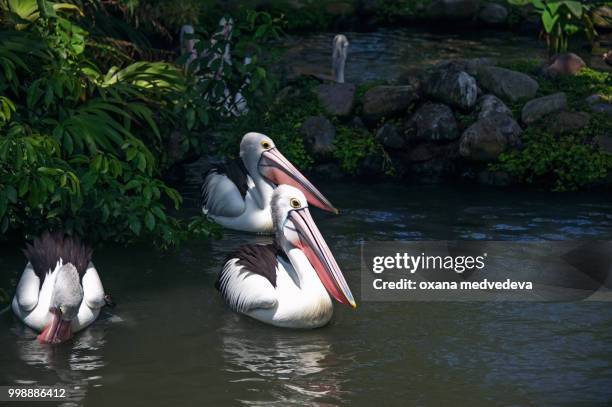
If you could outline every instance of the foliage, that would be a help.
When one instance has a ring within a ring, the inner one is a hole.
[[[493,165],[493,169],[506,171],[523,182],[534,184],[550,186],[554,191],[568,191],[575,190],[589,186],[606,177],[609,171],[612,171],[612,155],[601,151],[595,143],[596,137],[603,134],[605,130],[612,127],[612,120],[605,116],[592,118],[588,126],[584,129],[575,133],[561,136],[552,134],[545,128],[537,126],[529,127],[522,135],[524,146],[522,150],[505,153],[500,156],[500,163]]]
[[[307,152],[300,131],[301,126],[307,117],[321,114],[321,109],[312,89],[315,83],[307,81],[298,88],[290,88],[298,94],[292,96],[284,97],[278,100],[269,100],[262,104],[269,107],[263,112],[252,112],[241,118],[232,126],[222,131],[220,150],[223,155],[235,157],[238,151],[236,147],[244,134],[250,131],[257,131],[269,135],[285,156],[299,168],[304,169],[309,169],[314,161]]]
[[[568,99],[568,103],[571,108],[579,110],[583,109],[587,109],[586,102],[587,97],[594,94],[599,94],[605,99],[612,100],[612,73],[603,71],[598,71],[584,66],[577,75],[570,75],[560,76],[556,78],[550,78],[541,75],[537,77],[539,84],[538,96],[542,96],[558,92],[566,92]],[[534,59],[521,59],[505,65],[507,68],[533,75],[538,75],[542,68],[541,61]],[[519,103],[514,106],[520,110],[522,103]]]
[[[88,32],[71,20],[76,10],[42,0],[40,10],[10,8],[14,22],[0,36],[0,236],[12,230],[27,234],[35,234],[46,228],[62,228],[68,232],[81,234],[93,241],[110,239],[125,243],[141,238],[150,239],[165,247],[179,243],[190,232],[183,222],[167,214],[166,202],[178,209],[182,199],[178,192],[164,184],[159,178],[168,132],[161,130],[159,123],[175,125],[183,120],[180,109],[173,110],[177,96],[185,90],[186,84],[182,72],[169,64],[161,62],[140,62],[121,67],[113,67],[104,73],[87,53]],[[191,231],[204,231],[201,227]]]
[[[567,51],[569,38],[580,31],[584,32],[591,41],[597,34],[589,12],[590,6],[579,1],[569,0],[509,0],[510,4],[521,6],[530,5],[540,15],[550,53],[553,54]]]
[[[342,170],[350,174],[356,174],[362,162],[366,157],[382,153],[382,148],[375,140],[373,135],[369,132],[365,130],[353,127],[345,126],[338,126],[334,142],[335,146],[334,155],[339,162]]]
[[[257,110],[258,105],[253,103],[249,104],[249,100],[270,95],[274,83],[269,77],[264,65],[262,44],[279,37],[282,33],[281,27],[283,21],[265,12],[256,12],[252,10],[245,10],[234,19],[226,16],[226,21],[233,21],[231,31],[224,32],[223,27],[218,27],[217,31],[208,36],[201,30],[202,35],[190,35],[188,39],[196,40],[197,56],[187,65],[188,83],[178,102],[185,109],[188,119],[187,126],[190,130],[198,125],[204,126],[225,120],[228,116],[237,115],[244,109]],[[190,60],[191,54],[184,54],[178,60],[178,64],[185,64]],[[242,100],[247,100],[246,106],[242,105]]]

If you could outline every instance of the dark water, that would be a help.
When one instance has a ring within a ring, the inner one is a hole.
[[[488,29],[480,29],[467,32],[445,32],[438,25],[437,30],[425,31],[421,28],[409,28],[383,29],[373,32],[344,32],[350,44],[347,58],[345,77],[348,83],[359,83],[373,81],[395,82],[416,69],[433,65],[443,60],[462,58],[491,57],[501,63],[515,61],[519,59],[536,59],[544,61],[548,56],[546,44],[535,35],[496,31]],[[331,75],[332,41],[336,33],[319,33],[301,37],[292,37],[284,43],[287,52],[282,60],[284,65],[302,72]],[[609,70],[600,55],[592,55],[574,39],[572,51],[580,55],[589,66],[601,70]]]
[[[488,30],[478,30],[473,32],[451,33],[426,32],[421,29],[402,28],[404,29],[382,29],[378,31],[365,33],[349,32],[345,33],[350,43],[346,65],[345,79],[348,83],[358,83],[372,81],[396,81],[416,68],[433,65],[443,60],[459,58],[490,57],[496,58],[500,62],[515,60],[519,58],[545,58],[547,54],[545,43],[535,37]],[[282,62],[290,67],[295,67],[310,73],[331,74],[331,65],[332,43],[335,33],[321,33],[302,37],[293,37],[286,42],[287,52]]]
[[[612,308],[609,303],[360,303],[356,310],[337,305],[333,322],[325,328],[311,331],[284,330],[266,326],[226,310],[212,284],[227,252],[246,241],[263,241],[267,238],[227,232],[221,241],[189,243],[178,252],[165,254],[146,248],[100,248],[94,258],[107,289],[119,305],[68,344],[53,348],[39,346],[33,332],[23,328],[9,312],[0,316],[0,385],[24,383],[65,384],[72,388],[70,405],[104,406],[287,405],[373,405],[572,406],[610,405],[612,398]],[[359,299],[359,243],[364,240],[455,239],[496,239],[500,240],[612,238],[612,196],[591,194],[566,195],[445,187],[320,183],[322,189],[341,210],[341,217],[312,212]],[[16,280],[25,263],[20,254],[7,247],[0,250],[0,272]],[[195,185],[187,194],[195,198]]]

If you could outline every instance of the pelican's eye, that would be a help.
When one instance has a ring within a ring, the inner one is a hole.
[[[290,203],[291,207],[296,209],[301,207],[302,206],[299,200],[295,198],[292,198],[290,201]]]
[[[265,140],[261,142],[261,146],[265,149],[267,150],[268,149],[272,148],[272,144],[268,141],[265,141]]]

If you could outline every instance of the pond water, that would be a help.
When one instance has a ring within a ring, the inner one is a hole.
[[[9,311],[0,315],[0,384],[63,384],[71,387],[69,405],[105,406],[288,405],[445,405],[456,403],[480,406],[608,405],[612,399],[612,308],[609,303],[371,303],[359,301],[360,241],[369,240],[483,239],[516,240],[612,239],[612,196],[589,193],[565,195],[449,186],[410,186],[318,181],[320,188],[342,212],[340,216],[327,215],[313,209],[313,213],[360,303],[356,311],[336,304],[333,322],[320,330],[302,331],[275,329],[228,311],[213,286],[226,254],[245,242],[269,242],[269,238],[226,231],[222,240],[188,243],[176,252],[162,253],[147,247],[103,247],[93,255],[106,289],[118,304],[71,342],[57,347],[44,347],[35,342],[35,333],[23,327]],[[351,42],[346,81],[394,80],[411,69],[452,57],[494,56],[499,58],[545,56],[543,45],[535,39],[483,32],[451,37],[408,30],[387,30],[375,33],[347,33]],[[290,59],[328,71],[332,34],[299,38],[288,44]],[[16,247],[0,247],[0,287],[13,286],[24,267],[24,258]],[[200,170],[195,166],[185,187],[187,214],[196,214]]]
[[[320,330],[302,331],[275,329],[228,311],[212,285],[227,253],[244,242],[267,241],[269,238],[226,232],[223,240],[185,244],[179,251],[165,254],[149,248],[100,248],[93,256],[107,290],[119,304],[71,342],[57,347],[43,347],[34,340],[35,334],[22,326],[9,311],[0,316],[0,384],[65,384],[73,388],[68,405],[107,406],[289,405],[429,405],[514,406],[608,405],[612,397],[612,309],[609,303],[371,303],[359,301],[359,242],[366,240],[466,239],[531,240],[612,238],[612,196],[589,194],[564,195],[444,186],[403,186],[387,184],[328,183],[319,181],[320,188],[341,210],[340,217],[312,211],[358,299],[359,307],[355,310],[336,304],[333,322]],[[16,280],[24,265],[24,259],[15,249],[0,248],[0,271]],[[195,176],[187,190],[189,212],[196,212],[197,181]]]
[[[469,32],[454,33],[442,32],[426,32],[421,29],[383,29],[373,32],[345,32],[350,44],[346,65],[345,80],[350,83],[360,83],[370,81],[394,81],[416,69],[435,64],[443,60],[458,58],[492,57],[501,62],[525,58],[545,58],[547,54],[545,43],[532,36],[483,29]],[[332,43],[335,33],[319,33],[301,37],[291,37],[285,42],[286,52],[282,60],[283,64],[310,73],[314,72],[328,76],[331,72]]]

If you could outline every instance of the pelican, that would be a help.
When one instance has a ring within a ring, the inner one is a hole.
[[[195,32],[193,26],[189,25],[185,25],[181,27],[180,34],[180,47],[181,53],[190,55],[185,63],[185,69],[187,69],[192,62],[197,59],[198,55],[197,51],[195,47],[197,42],[197,40],[193,38]],[[188,36],[191,38],[184,38]]]
[[[344,83],[344,74],[345,66],[348,50],[349,43],[345,35],[339,34],[334,37],[333,41],[332,64],[332,75],[334,80],[339,83]]]
[[[203,212],[208,218],[227,228],[256,233],[271,233],[273,229],[272,215],[270,202],[274,188],[282,183],[292,185],[303,191],[311,204],[329,212],[339,213],[317,188],[279,152],[271,138],[263,134],[251,132],[244,135],[240,145],[240,161],[221,166],[213,166],[204,176],[202,191]]]
[[[315,328],[323,326],[329,322],[333,313],[332,297],[338,301],[356,308],[356,304],[346,281],[331,252],[310,215],[305,195],[298,189],[288,185],[280,185],[273,191],[271,204],[275,233],[275,244],[263,245],[252,244],[243,246],[230,255],[216,282],[216,287],[228,305],[233,310],[274,326],[290,328]]]
[[[70,339],[73,333],[82,330],[95,321],[106,301],[103,286],[91,259],[92,249],[81,242],[78,238],[66,236],[62,233],[53,233],[45,232],[41,237],[34,240],[32,244],[27,244],[24,251],[28,262],[18,284],[12,303],[12,308],[17,317],[28,326],[41,333],[36,338],[42,343],[57,344]]]

